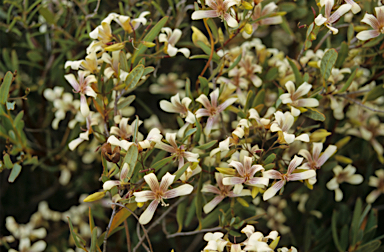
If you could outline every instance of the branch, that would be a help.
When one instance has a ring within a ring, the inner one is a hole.
[[[370,110],[374,112],[384,113],[384,111],[382,110],[377,109],[369,107],[365,105],[361,102],[348,96],[341,96],[350,101],[351,101],[364,108]]]
[[[166,237],[169,238],[173,238],[179,236],[185,236],[192,235],[200,233],[211,232],[218,231],[224,229],[221,227],[213,227],[215,228],[210,228],[204,229],[193,231],[185,232],[181,232],[167,235]]]
[[[113,208],[113,210],[108,226],[107,226],[104,238],[103,247],[103,252],[107,252],[107,240],[109,231],[114,217],[116,213],[116,208]]]

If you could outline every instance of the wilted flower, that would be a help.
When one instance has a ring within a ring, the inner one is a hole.
[[[341,201],[343,197],[343,193],[339,187],[340,183],[347,182],[351,184],[355,185],[359,184],[363,182],[363,176],[359,174],[355,174],[356,170],[356,168],[349,164],[348,166],[343,169],[340,165],[339,167],[339,165],[332,169],[335,175],[326,185],[326,187],[330,190],[335,190],[335,199],[337,202]]]
[[[146,210],[142,213],[139,219],[139,222],[144,225],[148,223],[152,218],[157,207],[160,202],[162,206],[169,206],[164,201],[164,199],[169,199],[190,194],[193,190],[193,186],[186,184],[180,186],[174,189],[168,190],[168,188],[174,181],[175,176],[167,172],[162,178],[160,185],[157,179],[155,174],[151,173],[144,176],[144,179],[149,186],[151,190],[149,191],[134,192],[135,200],[137,202],[145,202],[149,200],[153,200],[149,205]]]

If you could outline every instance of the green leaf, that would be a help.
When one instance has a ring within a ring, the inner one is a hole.
[[[267,73],[266,74],[265,78],[268,82],[269,81],[275,80],[278,74],[278,68],[274,67],[270,69],[269,69]]]
[[[251,105],[252,105],[251,103],[254,98],[254,94],[252,90],[249,90],[249,91],[246,98],[246,102],[244,108],[245,113],[248,109],[250,109]]]
[[[197,131],[194,137],[194,141],[197,142],[201,141],[200,140],[201,133],[202,131],[202,127],[200,123],[197,119],[195,115],[195,120]]]
[[[200,175],[197,189],[196,198],[196,202],[195,200],[196,206],[196,218],[197,216],[199,223],[199,225],[198,229],[201,230],[202,228],[202,211],[203,205],[202,207],[203,202],[203,198],[201,190],[202,189],[202,185],[203,177],[201,173]]]
[[[143,76],[145,76],[151,73],[155,70],[155,68],[150,66],[151,67],[145,67],[143,74]]]
[[[373,252],[378,248],[380,247],[381,243],[382,242],[378,240],[374,240],[372,241],[367,243],[363,245],[358,247],[359,248],[354,251],[356,252]]]
[[[203,94],[208,95],[209,91],[209,83],[207,79],[204,77],[200,76],[198,77],[200,84],[200,90],[201,90]]]
[[[184,164],[181,168],[176,171],[173,175],[175,175],[174,182],[176,182],[184,173],[190,165],[192,163],[188,162]]]
[[[363,100],[364,102],[369,101],[375,100],[376,99],[384,95],[384,85],[382,84],[375,86],[371,91],[370,91],[366,94]]]
[[[7,100],[11,83],[12,83],[13,77],[13,76],[12,72],[8,71],[4,77],[3,81],[0,87],[0,104],[5,104]]]
[[[348,244],[348,238],[349,238],[348,234],[349,228],[348,230],[348,225],[344,225],[341,231],[340,238],[340,246],[343,251],[346,251]]]
[[[294,62],[294,61],[287,57],[289,64],[291,67],[293,71],[295,78],[295,83],[296,87],[300,86],[304,81],[303,82],[303,78],[298,68],[297,69],[297,65]]]
[[[195,147],[195,148],[203,150],[209,149],[210,148],[217,143],[217,140],[212,140],[214,141],[211,141],[202,145],[198,146]]]
[[[348,28],[347,34],[348,42],[349,43],[350,43],[352,39],[353,39],[355,35],[354,36],[355,32],[354,29],[354,25],[351,23]]]
[[[307,111],[303,113],[303,115],[314,120],[319,121],[324,121],[326,119],[324,114],[323,114],[317,110],[313,108],[306,108],[308,109]]]
[[[13,183],[20,173],[22,168],[18,163],[16,163],[14,164],[8,179],[8,182]]]
[[[161,168],[165,165],[173,160],[173,156],[171,156],[166,158],[165,158],[159,161],[152,165],[154,166],[150,167],[156,170],[155,171],[159,170]]]
[[[144,38],[142,41],[151,42],[157,37],[161,30],[161,29],[165,24],[168,20],[169,16],[165,16],[152,28]],[[140,59],[138,56],[142,55],[147,49],[146,45],[140,44],[132,57],[132,62],[134,62],[133,65],[136,65],[137,63]]]
[[[97,252],[97,227],[93,227],[95,228],[92,231],[91,244],[90,248],[90,252]]]
[[[276,154],[273,153],[271,154],[264,160],[263,164],[267,165],[268,164],[272,163],[275,159],[276,158]]]
[[[230,71],[231,70],[235,67],[237,66],[240,61],[242,57],[242,56],[241,52],[239,55],[235,60],[226,71]]]
[[[70,232],[76,246],[76,247],[81,248],[85,247],[81,245],[79,239],[78,241],[78,236],[75,232],[73,228],[73,225],[71,220],[70,217],[67,216],[68,220],[69,228],[70,228]]]
[[[131,145],[128,150],[124,158],[123,163],[123,164],[126,163],[128,164],[130,168],[127,176],[128,180],[130,179],[133,173],[138,157],[138,149],[136,145]]]
[[[357,233],[359,229],[359,222],[362,210],[362,201],[359,197],[356,201],[354,211],[350,229],[350,234],[352,239],[351,241],[351,245],[353,246],[355,245],[357,241],[356,242]]]
[[[206,53],[209,57],[211,53],[211,48],[205,44],[201,41],[197,41],[197,45],[205,52],[203,53]],[[219,62],[220,61],[220,57],[218,56],[216,52],[213,52],[213,56],[212,58],[215,62]]]
[[[136,98],[135,95],[129,95],[131,96],[121,98],[117,104],[117,108],[118,110],[128,107],[135,99]]]
[[[335,66],[337,68],[341,68],[344,62],[348,55],[349,49],[349,48],[348,44],[344,41],[345,42],[342,42],[340,50],[336,61]]]
[[[339,241],[337,231],[337,226],[338,212],[334,211],[333,210],[331,226],[332,228],[332,234],[335,245],[339,252],[344,252],[344,251],[341,247]]]
[[[191,128],[193,129],[189,129],[185,134],[184,139],[188,138],[190,136],[196,132],[197,130],[197,128]],[[183,142],[186,140],[182,141]]]
[[[137,84],[143,75],[144,71],[144,65],[139,64],[130,72],[125,82],[126,88],[127,89],[131,89],[135,88]]]
[[[381,33],[379,36],[375,38],[364,44],[363,45],[364,48],[370,48],[380,43],[381,41],[384,37],[383,33],[382,35]]]
[[[126,56],[126,54],[122,51],[120,51],[119,56],[120,69],[126,71],[124,72],[129,72],[129,68],[128,63]]]
[[[354,70],[346,82],[338,93],[342,93],[346,91],[348,89],[355,77],[358,69],[356,66]]]
[[[54,16],[52,12],[47,9],[49,8],[45,8],[43,7],[39,9],[39,13],[44,17],[48,24],[52,25],[53,23],[54,25]]]
[[[89,218],[89,222],[90,230],[92,233],[93,228],[94,230],[95,225],[93,215],[91,209],[91,207],[89,207],[89,212],[88,214]]]
[[[11,169],[13,166],[13,164],[8,153],[6,153],[3,157],[4,164],[7,169]]]
[[[186,199],[179,204],[177,208],[176,217],[178,225],[178,229],[177,232],[181,232],[182,231],[183,223],[186,211],[186,206],[188,202]]]
[[[263,104],[264,103],[265,95],[265,91],[266,90],[262,89],[258,91],[252,105],[253,108],[260,104]]]
[[[322,76],[325,81],[327,81],[331,74],[331,71],[336,62],[338,55],[337,51],[333,48],[326,51],[321,61],[320,69]]]

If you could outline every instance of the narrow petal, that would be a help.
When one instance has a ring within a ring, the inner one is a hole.
[[[342,16],[348,12],[353,7],[349,4],[343,4],[329,17],[328,22],[332,24],[333,23],[337,21]]]
[[[206,18],[211,18],[218,17],[217,12],[214,10],[198,10],[193,12],[191,18],[192,20],[196,20]]]
[[[176,28],[176,29],[173,30],[172,34],[169,38],[168,42],[173,45],[175,45],[179,40],[181,38],[182,32],[181,30]]]
[[[364,18],[360,21],[363,23],[365,23],[369,25],[375,30],[379,30],[380,27],[378,19],[373,15],[371,14],[366,13],[364,16]]]
[[[72,151],[80,144],[85,140],[81,138],[77,138],[73,140],[68,144],[69,149]]]
[[[295,93],[296,87],[295,89],[295,85],[292,81],[288,81],[285,85],[289,94],[292,95]]]
[[[217,110],[219,113],[223,111],[229,106],[233,104],[233,103],[237,101],[237,98],[230,98],[226,100],[226,101],[219,105]]]
[[[206,108],[210,108],[211,106],[211,105],[206,95],[203,94],[199,96],[196,100],[196,101],[200,103]]]
[[[243,164],[237,161],[234,161],[234,160],[228,165],[234,167],[240,175],[241,177],[245,176]]]
[[[301,164],[303,160],[304,159],[295,155],[293,159],[291,161],[289,165],[287,170],[287,174],[291,174],[295,168]]]
[[[269,179],[264,177],[255,177],[250,179],[244,184],[251,185],[262,185],[267,186],[269,183]]]
[[[201,192],[207,192],[211,193],[220,194],[220,190],[216,187],[212,185],[206,184],[204,184],[202,190],[201,188]]]
[[[177,52],[181,52],[186,58],[189,58],[190,54],[190,50],[186,48],[181,48],[177,50],[179,51]]]
[[[302,134],[295,138],[295,140],[297,140],[305,142],[309,142],[309,135],[304,133],[305,134]]]
[[[293,181],[302,180],[308,179],[313,177],[316,176],[316,171],[314,170],[309,170],[302,172],[298,173],[294,173],[288,176],[289,181]]]
[[[149,186],[153,192],[155,192],[159,190],[159,185],[156,175],[154,173],[150,173],[150,174],[144,176],[144,179]]]
[[[331,179],[326,185],[326,187],[330,190],[334,190],[338,188],[339,188],[339,184],[337,182],[337,177],[336,179],[335,177]]]
[[[145,211],[142,213],[139,219],[139,222],[143,225],[144,225],[150,222],[151,218],[152,219],[156,209],[157,209],[158,204],[157,200],[153,200],[155,201],[152,201]]]
[[[235,28],[239,25],[238,24],[237,20],[233,18],[230,14],[226,13],[224,15],[224,19],[225,19],[229,27]]]
[[[241,177],[227,177],[223,179],[223,184],[226,185],[234,185],[241,184],[243,183],[245,179]]]
[[[167,50],[167,54],[168,52],[169,56],[174,57],[177,53],[178,49],[172,45],[170,44],[168,44]]]
[[[313,158],[314,160],[318,160],[319,157],[323,148],[323,143],[313,143],[312,154],[313,154]]]
[[[295,99],[296,99],[304,95],[308,94],[308,93],[312,87],[312,85],[307,83],[308,82],[305,82],[301,85],[300,85],[295,93]]]
[[[263,200],[265,201],[271,198],[276,195],[277,192],[282,188],[285,183],[285,181],[284,180],[280,180],[280,181],[276,183],[271,187],[266,190],[263,195]]]
[[[80,99],[80,108],[81,114],[85,117],[87,117],[88,116],[90,112],[89,107],[87,103],[85,95],[81,94]]]
[[[313,98],[305,98],[303,99],[299,99],[295,105],[299,107],[315,107],[319,106],[319,101],[317,99]]]
[[[68,74],[64,76],[65,78],[73,88],[76,92],[79,92],[79,84],[77,80],[73,74]]]
[[[120,181],[112,180],[108,180],[110,181],[106,181],[103,185],[103,190],[107,191],[108,190],[112,189],[115,186],[117,186],[121,184],[121,182]]]
[[[335,191],[335,200],[336,202],[340,202],[341,201],[343,197],[343,193],[340,188],[336,188]]]
[[[366,30],[368,31],[363,31],[359,32],[356,36],[356,38],[362,41],[365,41],[379,36],[380,34],[381,33],[377,30]]]
[[[177,176],[173,175],[172,175],[168,172],[162,177],[160,185],[160,191],[165,192],[166,192],[169,186],[174,182],[174,178]],[[156,181],[157,183],[157,178]]]
[[[337,151],[337,147],[334,145],[329,145],[326,150],[325,150],[317,161],[317,163],[320,167],[321,166]]]
[[[225,197],[220,195],[218,196],[217,196],[205,205],[204,204],[203,210],[205,214],[207,214],[213,210],[224,198]]]
[[[319,14],[315,19],[315,24],[318,26],[320,26],[324,24],[327,20],[322,14]]]
[[[373,203],[380,195],[382,193],[378,190],[374,190],[367,196],[366,201],[369,204]]]
[[[363,176],[359,174],[356,174],[352,176],[347,179],[346,182],[347,182],[351,184],[356,185],[362,183],[364,179]]]
[[[282,179],[282,174],[279,172],[275,170],[269,170],[265,172],[263,172],[263,177],[271,179]]]
[[[164,194],[164,198],[166,199],[170,199],[181,196],[188,195],[193,191],[193,186],[188,184],[184,184],[174,189],[172,189],[168,191]]]
[[[209,117],[207,121],[206,125],[204,129],[204,134],[208,136],[210,133],[214,123],[215,119],[214,117]]]

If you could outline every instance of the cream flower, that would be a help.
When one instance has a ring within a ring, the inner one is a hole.
[[[296,138],[294,134],[289,134],[288,131],[292,126],[294,122],[294,118],[290,112],[286,112],[283,114],[280,110],[273,114],[275,115],[275,120],[272,124],[270,130],[273,132],[278,132],[279,134],[279,141],[281,142],[285,142],[289,144],[296,140],[304,141],[305,142],[309,142],[309,138],[308,134],[302,134]]]
[[[219,232],[211,233],[209,232],[204,235],[203,239],[208,242],[207,246],[203,249],[204,252],[213,251],[223,251],[228,241],[223,240],[222,238],[224,235],[223,233]]]
[[[135,30],[139,28],[140,24],[145,25],[147,22],[146,18],[143,18],[147,15],[151,13],[149,11],[145,11],[141,13],[138,18],[132,19],[130,18],[132,17],[121,15],[115,14],[114,19],[114,21],[120,25],[126,32],[131,33]]]
[[[112,57],[107,53],[106,52],[102,54],[102,60],[106,63],[110,65],[104,69],[104,74],[107,78],[108,79],[112,77],[113,76],[116,78],[120,79],[121,81],[125,81],[128,75],[128,73],[121,69],[120,66],[120,58],[119,53],[120,55],[120,50],[116,51],[112,51]]]
[[[337,34],[339,30],[333,27],[332,28],[332,24],[336,22],[342,16],[349,11],[352,7],[353,6],[349,4],[345,4],[341,5],[331,16],[331,11],[334,5],[334,0],[322,0],[324,1],[320,1],[321,6],[325,6],[325,17],[321,14],[320,14],[315,18],[315,22],[317,26],[320,26],[324,24],[327,28],[331,30],[333,34]]]
[[[309,83],[305,82],[299,86],[297,90],[296,91],[295,85],[292,81],[288,81],[285,85],[287,89],[288,93],[289,94],[281,94],[280,98],[283,104],[289,104],[291,107],[291,114],[294,116],[299,116],[301,112],[298,108],[303,107],[316,107],[319,105],[319,101],[317,99],[313,98],[306,98],[298,99],[302,96],[308,94],[308,93],[312,87],[312,85],[308,84]]]
[[[71,141],[68,145],[69,149],[72,151],[80,144],[84,141],[88,141],[89,139],[89,133],[90,135],[93,131],[91,126],[98,125],[99,121],[99,114],[94,114],[94,112],[90,112],[86,119],[86,126],[87,128],[85,132],[81,133],[80,133],[79,137]]]
[[[263,199],[264,201],[269,199],[273,197],[286,183],[286,182],[291,181],[303,180],[316,176],[316,172],[314,170],[310,170],[302,172],[296,173],[291,174],[296,168],[296,167],[302,163],[303,159],[299,157],[295,156],[291,161],[288,167],[287,172],[286,174],[282,174],[279,172],[275,170],[269,170],[265,172],[263,172],[263,177],[265,177],[271,179],[277,179],[281,180],[277,182],[272,186],[265,191],[263,195]]]
[[[326,185],[326,187],[330,190],[335,190],[335,201],[339,202],[340,201],[341,201],[343,197],[343,193],[339,187],[340,183],[347,182],[351,184],[355,185],[359,184],[363,182],[363,176],[359,174],[355,174],[356,170],[356,168],[349,164],[348,166],[343,169],[340,165],[339,167],[339,165],[332,169],[335,175]]]
[[[68,74],[64,76],[65,78],[70,84],[73,88],[75,93],[80,93],[80,109],[83,116],[86,117],[88,116],[90,111],[87,103],[85,95],[90,96],[94,98],[96,98],[97,95],[90,85],[92,83],[96,83],[97,81],[95,76],[94,75],[90,75],[86,76],[86,72],[82,71],[78,71],[78,81],[76,78],[73,74]]]
[[[71,61],[66,61],[65,64],[64,68],[71,67],[71,69],[76,70],[83,69],[81,70],[87,71],[87,75],[89,73],[97,73],[99,70],[99,66],[102,62],[102,60],[97,58],[96,52],[93,51],[85,57],[85,60]]]
[[[210,134],[212,127],[214,123],[217,119],[220,113],[223,111],[237,100],[237,98],[230,98],[226,100],[226,101],[219,105],[218,106],[219,89],[215,89],[210,95],[211,99],[210,103],[207,97],[207,96],[203,94],[199,96],[196,100],[198,102],[202,104],[205,108],[201,108],[196,111],[196,117],[199,118],[204,116],[208,116],[209,117],[206,124],[204,131],[205,134],[208,135]]]
[[[234,28],[238,26],[238,24],[237,20],[232,17],[228,12],[230,8],[231,7],[237,4],[237,1],[233,0],[208,0],[204,2],[213,10],[198,10],[193,12],[191,16],[192,20],[196,20],[206,18],[210,18],[219,17],[227,22],[228,26]]]
[[[372,175],[369,179],[369,186],[373,187],[377,187],[377,189],[373,190],[367,197],[366,199],[367,203],[371,204],[372,203],[382,194],[384,194],[384,169],[379,169],[381,170],[376,170],[375,173],[377,177],[373,176]]]
[[[108,190],[112,189],[114,186],[118,186],[126,184],[128,182],[127,179],[128,174],[130,169],[129,165],[126,163],[124,163],[123,167],[120,172],[120,179],[119,181],[115,180],[109,180],[105,182],[104,182],[103,186],[103,190],[107,191]]]
[[[164,42],[165,46],[164,50],[168,55],[172,57],[176,55],[179,52],[183,53],[183,55],[187,58],[189,57],[190,53],[189,49],[185,48],[181,48],[179,49],[175,47],[176,43],[180,40],[182,34],[181,30],[176,28],[172,32],[172,29],[168,27],[165,27],[161,29],[162,34],[160,32],[159,38],[159,42]]]
[[[169,102],[165,100],[160,101],[160,108],[164,111],[170,113],[179,113],[181,117],[186,119],[185,120],[189,123],[193,123],[195,122],[195,118],[192,112],[190,112],[188,108],[190,104],[193,101],[188,97],[184,97],[180,102],[180,97],[178,92],[176,95],[171,97],[171,102]]]
[[[136,123],[136,119],[135,119],[130,126],[128,123],[129,118],[122,118],[119,123],[119,127],[113,126],[111,128],[111,133],[112,135],[108,138],[107,142],[114,145],[119,146],[124,149],[128,150],[130,146],[135,143],[133,143],[128,141],[132,136]],[[138,126],[139,126],[143,123],[140,119],[138,122]],[[139,133],[140,139],[143,136]],[[121,140],[120,140],[115,136],[119,136]]]
[[[137,202],[145,202],[149,200],[153,200],[152,201],[147,208],[141,215],[139,219],[139,222],[144,225],[148,223],[152,218],[159,203],[163,206],[169,206],[164,201],[164,199],[170,199],[181,196],[188,195],[193,191],[193,186],[186,184],[180,186],[174,189],[168,190],[168,188],[174,181],[175,176],[167,172],[162,178],[160,185],[154,173],[149,174],[144,176],[144,179],[149,186],[151,190],[149,191],[134,192],[135,200]]]
[[[364,18],[360,21],[369,25],[374,29],[372,30],[362,31],[357,34],[356,37],[360,40],[365,41],[379,36],[379,35],[384,33],[384,6],[380,7],[376,7],[375,10],[376,14],[376,18],[374,15],[366,13],[364,17]]]

